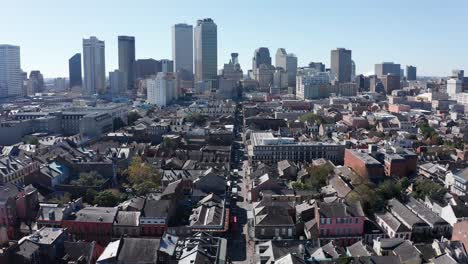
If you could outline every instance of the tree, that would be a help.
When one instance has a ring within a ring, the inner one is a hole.
[[[83,198],[85,200],[83,201],[90,204],[94,203],[95,197],[97,194],[97,192],[93,189],[87,189],[86,193]]]
[[[158,186],[159,185],[151,181],[144,181],[144,182],[134,185],[134,189],[137,195],[142,196],[144,196],[156,190]]]
[[[419,199],[423,199],[427,196],[434,200],[439,201],[443,201],[443,199],[447,191],[445,188],[438,184],[432,181],[424,179],[420,179],[414,184],[413,193],[414,197]]]
[[[191,113],[184,119],[188,122],[191,122],[198,126],[203,126],[206,122],[207,121],[207,117],[206,116],[199,113]]]
[[[318,124],[319,125],[323,122],[322,118],[316,114],[312,112],[305,114],[299,117],[299,120],[302,122],[314,122]]]
[[[40,144],[39,141],[39,139],[35,136],[27,135],[29,136],[25,136],[23,140],[23,143],[26,144],[36,145],[36,146]]]
[[[94,201],[94,203],[98,205],[98,206],[109,207],[113,207],[117,205],[119,201],[118,197],[113,194],[112,191],[108,190],[106,190],[96,194]]]
[[[84,172],[80,173],[78,180],[72,182],[73,185],[92,186],[98,186],[102,185],[105,181],[105,179],[99,173],[95,171],[88,172],[90,173]]]
[[[120,117],[118,117],[113,120],[113,130],[116,131],[124,127],[125,127],[125,123],[123,121]]]
[[[323,187],[327,184],[328,177],[329,175],[332,171],[333,170],[331,166],[327,164],[324,165],[314,166],[307,167],[308,175],[309,176],[305,179],[303,183],[301,182],[296,182],[292,183],[292,185],[293,189],[300,190],[309,190],[318,192]]]
[[[135,191],[141,195],[144,195],[150,192],[159,187],[161,183],[161,179],[160,174],[155,171],[149,163],[143,162],[139,156],[135,156],[132,161],[127,171],[128,173],[128,180],[131,185]]]
[[[128,125],[132,126],[140,117],[141,119],[141,115],[139,115],[139,113],[135,111],[133,111],[129,113],[127,117]]]

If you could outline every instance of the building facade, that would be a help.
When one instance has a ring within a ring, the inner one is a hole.
[[[126,77],[126,85],[125,89],[133,90],[135,82],[134,66],[135,62],[135,38],[132,36],[118,36],[118,48],[119,70],[125,73]]]
[[[105,64],[105,43],[93,36],[88,39],[83,39],[83,50],[84,72],[84,93],[87,95],[92,95],[97,93],[101,94],[105,92],[106,87]]]
[[[288,78],[288,86],[293,87],[295,87],[296,82],[297,66],[297,57],[293,54],[292,53],[288,54],[284,48],[279,48],[276,53],[276,59],[275,63],[277,68],[282,68],[286,71]]]
[[[406,79],[409,81],[415,81],[417,78],[417,68],[414,66],[409,65],[407,66],[406,67]]]
[[[392,63],[394,62],[383,62],[379,64],[375,64],[375,74],[378,78],[382,78],[384,76],[388,74],[392,74],[395,75],[400,76],[401,72],[401,68],[400,64]]]
[[[112,72],[109,72],[109,79],[110,89],[112,97],[122,96],[125,95],[128,86],[128,81],[127,76],[128,78],[128,73],[121,70],[116,70]]]
[[[217,77],[217,26],[211,18],[205,18],[197,21],[197,25],[194,30],[194,48],[195,70],[195,81],[199,82],[211,80],[215,80]]]
[[[20,47],[11,45],[0,45],[0,98],[4,97],[17,96],[22,94],[22,89],[23,85],[22,78],[22,72],[20,62]]]
[[[69,60],[69,86],[70,88],[77,87],[81,87],[82,85],[82,73],[81,58],[81,54],[79,53],[74,54]]]
[[[177,24],[172,27],[172,57],[174,64],[174,71],[186,71],[193,75],[193,26],[186,24]]]
[[[175,82],[175,78],[173,73],[166,73],[160,72],[157,76],[150,78],[146,79],[147,91],[147,99],[148,103],[157,105],[158,106],[165,106],[169,104],[175,97],[175,89],[176,87]]]
[[[353,51],[342,48],[338,48],[336,49],[331,51],[331,72],[337,75],[337,79],[340,82],[351,82],[352,68],[352,52]]]

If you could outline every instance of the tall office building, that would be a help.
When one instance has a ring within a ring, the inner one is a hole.
[[[381,82],[387,95],[393,94],[391,93],[393,92],[391,91],[400,89],[401,85],[400,80],[400,75],[390,74],[388,74],[381,77]]]
[[[464,79],[464,70],[455,69],[453,70],[452,71],[452,75],[450,76],[457,78],[459,80],[463,81]]]
[[[455,76],[454,78],[451,78],[447,80],[447,93],[451,98],[455,98],[458,94],[462,93],[462,84],[463,82]]]
[[[349,82],[351,81],[352,69],[352,52],[353,51],[342,48],[338,48],[336,49],[331,51],[331,73],[335,74],[337,77],[338,82]]]
[[[69,86],[70,88],[77,87],[81,87],[82,85],[82,73],[81,58],[81,54],[79,53],[74,54],[69,60]]]
[[[23,89],[22,72],[20,64],[20,47],[11,45],[0,45],[0,98],[4,97],[15,96],[21,95]]]
[[[259,47],[261,48],[256,49],[254,53],[254,55],[252,59],[252,71],[254,71],[257,69],[263,64],[267,66],[271,66],[272,64],[270,53],[268,48],[264,47]]]
[[[110,90],[112,97],[116,97],[125,95],[128,86],[128,82],[127,77],[128,77],[128,73],[120,70],[114,70],[113,72],[109,72],[109,80]]]
[[[32,95],[36,93],[39,93],[44,91],[44,80],[43,76],[40,71],[36,70],[35,71],[31,71],[29,77],[27,88],[27,95]]]
[[[415,81],[417,78],[417,68],[415,66],[409,65],[407,66],[406,67],[406,79],[409,81]]]
[[[83,39],[83,47],[84,81],[84,91],[86,95],[92,95],[96,93],[104,93],[106,88],[105,67],[105,43],[93,36],[88,39]]]
[[[318,72],[325,72],[325,64],[324,64],[321,62],[310,62],[308,66],[310,68],[314,69]]]
[[[134,72],[135,56],[135,38],[132,36],[118,36],[118,52],[119,66],[119,70],[125,73],[127,81],[127,85],[126,89],[133,90],[135,85],[135,76]]]
[[[297,58],[294,54],[290,53],[288,54],[284,48],[279,48],[276,53],[275,62],[277,68],[282,68],[286,71],[287,75],[287,82],[288,86],[293,87],[295,87],[296,82],[297,68]]]
[[[161,62],[157,60],[153,59],[138,59],[135,63],[135,70],[136,78],[146,78],[152,75],[156,75],[157,73],[162,71]]]
[[[356,65],[353,59],[351,62],[352,66],[351,71],[351,79],[354,80],[356,76]]]
[[[195,81],[199,82],[217,79],[217,26],[211,18],[206,18],[197,21],[197,25],[194,30],[194,48],[195,70]]]
[[[400,76],[401,74],[401,68],[400,64],[398,64],[391,62],[382,62],[384,63],[376,64],[375,65],[375,75],[379,78],[381,78],[386,75],[389,74]]]
[[[161,72],[174,72],[174,65],[172,60],[165,59],[161,59],[163,60],[160,60],[161,66]]]
[[[177,24],[172,27],[172,55],[174,66],[174,71],[185,71],[193,75],[193,26],[186,24]]]

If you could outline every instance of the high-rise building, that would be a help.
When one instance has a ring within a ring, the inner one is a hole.
[[[44,80],[43,76],[40,71],[36,70],[35,71],[31,71],[29,77],[27,88],[27,95],[32,95],[36,93],[39,93],[44,91]]]
[[[84,81],[84,93],[87,95],[92,95],[97,93],[101,94],[105,92],[106,87],[105,68],[105,43],[93,36],[88,39],[83,39],[83,47]]]
[[[193,75],[193,26],[186,24],[177,24],[172,27],[172,56],[174,64],[174,71],[185,71]]]
[[[406,79],[409,81],[415,81],[417,78],[417,68],[415,66],[409,65],[407,66],[406,67]]]
[[[381,77],[381,82],[387,95],[392,94],[392,91],[400,89],[401,86],[400,81],[400,75],[390,74],[388,74]]]
[[[127,76],[128,78],[128,73],[120,70],[114,70],[113,72],[109,72],[109,80],[111,95],[114,97],[122,96],[125,95],[128,85],[127,81],[128,83]]]
[[[194,30],[194,48],[195,70],[195,81],[198,82],[214,80],[217,78],[217,26],[211,18],[206,18],[197,21],[197,25]]]
[[[349,82],[351,81],[352,69],[352,52],[353,51],[342,48],[338,48],[336,49],[331,51],[331,73],[335,74],[337,76],[337,80],[340,82]]]
[[[77,87],[81,87],[82,85],[82,73],[81,58],[81,54],[79,53],[74,54],[69,60],[69,86],[70,88]]]
[[[20,47],[18,46],[1,44],[0,47],[0,98],[4,97],[15,96],[21,95],[23,90],[22,72],[20,64]]]
[[[163,60],[160,60],[161,66],[161,72],[174,72],[174,65],[172,60],[165,59],[161,59]]]
[[[310,68],[314,69],[318,72],[325,72],[325,64],[324,64],[321,62],[310,62],[308,66]]]
[[[135,62],[135,69],[136,77],[142,79],[142,78],[146,78],[152,75],[156,75],[157,73],[162,71],[161,62],[157,60],[151,59],[140,59]]]
[[[127,85],[126,89],[133,90],[135,85],[135,76],[134,72],[135,56],[135,38],[132,36],[118,36],[118,52],[119,66],[119,70],[126,74],[126,81]]]
[[[263,64],[267,66],[271,66],[272,64],[270,53],[268,48],[264,47],[259,47],[261,48],[256,49],[254,53],[254,55],[252,59],[252,71],[256,72],[254,71],[257,69]]]
[[[156,75],[158,76],[153,76],[150,78],[146,79],[147,95],[147,99],[148,103],[157,105],[158,106],[165,106],[169,104],[175,97],[176,92],[175,79],[174,73],[170,72],[161,72]]]
[[[447,94],[452,98],[453,98],[458,94],[462,92],[462,81],[455,77],[456,78],[451,78],[447,80]]]
[[[400,76],[401,72],[401,68],[400,64],[398,64],[391,62],[382,62],[384,63],[376,64],[375,65],[375,75],[379,78],[381,78],[386,75],[389,74]]]
[[[296,96],[300,99],[312,99],[323,98],[329,96],[331,86],[330,82],[335,78],[335,75],[329,72],[320,72],[313,70],[306,70],[298,74],[296,89]]]
[[[287,82],[288,86],[295,87],[296,82],[297,68],[297,58],[294,54],[290,53],[288,54],[284,48],[279,48],[276,53],[275,62],[277,68],[279,67],[284,69],[286,71],[288,78]]]
[[[354,61],[355,60],[350,61],[352,62],[351,74],[351,78],[353,81],[356,76],[356,65]]]
[[[454,77],[458,79],[459,80],[463,81],[464,79],[464,70],[457,69],[453,69],[455,70],[452,70],[452,74],[451,77]]]
[[[67,82],[66,78],[60,77],[54,79],[54,90],[57,92],[63,91],[62,92],[67,90],[68,86],[67,87]]]
[[[224,64],[222,71],[222,76],[224,79],[231,80],[240,81],[243,77],[243,72],[240,65],[238,61],[238,53],[231,53],[231,58],[229,62],[230,63]]]

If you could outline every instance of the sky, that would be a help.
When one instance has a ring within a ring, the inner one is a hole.
[[[105,41],[106,57],[106,72],[118,69],[117,35],[136,36],[136,58],[172,59],[171,26],[177,23],[195,24],[197,19],[211,17],[218,26],[218,62],[219,68],[230,59],[230,52],[238,52],[240,62],[244,72],[251,68],[251,61],[255,49],[259,47],[269,47],[273,62],[277,48],[285,48],[287,52],[296,54],[300,67],[314,61],[324,62],[329,68],[331,48],[342,47],[352,50],[352,57],[356,64],[358,74],[373,72],[374,64],[386,61],[393,61],[402,65],[415,65],[418,69],[418,75],[431,76],[448,76],[452,69],[468,69],[468,0],[397,0],[387,1],[363,0],[359,1],[341,0],[292,0],[288,1],[268,0],[237,0],[233,1],[217,0],[78,0],[48,0],[44,1],[30,0],[0,0],[0,44],[12,44],[21,46],[21,64],[24,71],[40,70],[46,78],[68,77],[68,60],[73,54],[82,52],[82,39],[93,35]]]

